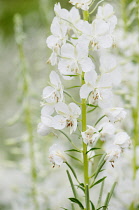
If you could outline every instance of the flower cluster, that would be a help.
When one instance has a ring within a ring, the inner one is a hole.
[[[93,146],[97,143],[98,140],[106,141],[111,139],[110,148],[106,151],[107,153],[106,159],[112,163],[119,157],[122,151],[130,145],[130,139],[128,134],[118,128],[117,124],[125,118],[126,114],[123,108],[114,106],[113,93],[113,87],[119,85],[121,79],[121,75],[118,63],[114,55],[112,55],[105,50],[112,47],[115,45],[114,31],[117,23],[117,19],[114,13],[113,7],[109,4],[107,4],[98,7],[95,19],[90,23],[86,20],[81,18],[78,8],[86,11],[88,10],[91,3],[91,0],[73,0],[69,2],[77,7],[73,7],[70,11],[61,8],[60,3],[56,4],[54,8],[55,16],[52,22],[51,29],[52,36],[51,34],[46,40],[47,46],[53,51],[48,61],[53,66],[57,64],[58,72],[52,71],[50,74],[50,86],[45,87],[42,94],[43,102],[43,107],[41,113],[41,122],[38,127],[38,132],[42,135],[46,135],[55,130],[62,130],[69,127],[69,133],[71,134],[76,131],[79,117],[81,114],[81,110],[80,106],[73,102],[67,105],[65,102],[63,85],[62,84],[61,79],[68,80],[73,80],[77,76],[84,79],[79,92],[80,99],[86,101],[88,105],[100,109],[104,114],[105,121],[103,123],[99,122],[95,126],[89,125],[86,131],[82,131],[81,134],[83,141],[86,145]],[[53,164],[61,165],[63,161],[63,156],[58,155],[59,159],[61,156],[61,162],[58,164],[54,157],[60,152],[54,152],[50,159]],[[99,67],[95,64],[94,54],[95,52],[99,62]],[[60,79],[59,73],[62,78]]]

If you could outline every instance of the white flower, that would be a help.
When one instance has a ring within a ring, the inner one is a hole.
[[[111,72],[116,69],[117,65],[117,61],[115,56],[110,54],[105,54],[107,53],[103,54],[100,56],[100,70],[102,73],[106,73]]]
[[[58,4],[55,4],[54,10],[57,17],[61,18],[63,20],[68,21],[66,22],[70,30],[70,28],[75,29],[74,28],[74,27],[72,28],[72,25],[76,25],[80,19],[80,17],[79,10],[74,7],[73,6],[69,12],[68,10],[61,8],[61,7],[60,3],[56,3]]]
[[[79,75],[83,72],[87,72],[95,68],[93,63],[91,59],[88,56],[88,44],[84,41],[85,42],[81,41],[80,42],[75,45],[77,46],[74,46],[68,43],[63,45],[61,49],[61,57],[62,57],[59,62],[58,67],[59,70],[61,74],[65,76],[68,75]]]
[[[121,152],[121,148],[117,145],[113,145],[109,147],[106,152],[107,152],[106,158],[105,159],[110,162],[111,162],[113,168],[114,166],[114,164],[113,164],[120,156]]]
[[[70,0],[69,2],[73,5],[77,6],[77,8],[81,8],[83,10],[87,11],[89,8],[90,3],[91,5],[92,0]]]
[[[104,141],[108,139],[113,138],[113,136],[115,132],[116,129],[115,128],[113,124],[109,122],[106,122],[102,123],[102,124],[98,126],[98,130],[101,130],[100,134],[100,138],[103,142]]]
[[[53,51],[48,61],[51,65],[53,65],[57,64],[57,57],[60,53],[60,49],[62,45],[66,42],[67,38],[67,32],[68,28],[67,24],[59,19],[60,18],[55,17],[53,20],[51,27],[51,29],[52,35],[47,38],[46,42],[48,47]]]
[[[38,134],[43,135],[41,136],[45,136],[52,132],[53,132],[52,125],[52,119],[51,115],[52,115],[54,111],[54,107],[50,105],[46,105],[42,108],[41,113],[41,121],[38,125],[37,130]]]
[[[42,136],[45,136],[52,132],[52,128],[49,127],[42,123],[39,123],[37,129],[37,133]]]
[[[114,14],[114,12],[113,7],[109,4],[107,4],[103,6],[99,6],[98,9],[97,13],[96,18],[101,19],[105,21],[109,24],[110,30],[112,32],[114,30],[117,23],[117,18]]]
[[[50,161],[53,165],[53,167],[56,165],[60,166],[62,163],[66,161],[65,157],[64,157],[62,149],[59,145],[55,144],[54,145],[50,147],[49,152],[49,159]]]
[[[69,127],[70,129],[70,134],[74,131],[76,130],[77,126],[77,119],[81,113],[81,111],[79,107],[74,103],[70,103],[69,105],[64,104],[66,103],[60,102],[57,104],[56,104],[55,108],[57,113],[59,114],[54,117],[53,118],[53,127],[56,129],[62,130],[63,129],[66,127]]]
[[[83,140],[85,144],[87,144],[91,145],[97,141],[100,136],[100,135],[96,128],[93,127],[88,125],[87,127],[89,128],[84,132],[81,133],[82,135]]]
[[[89,100],[89,104],[97,105],[102,108],[111,107],[112,105],[112,97],[113,97],[111,89],[111,81],[108,74],[104,74],[99,77],[98,77],[96,72],[94,71],[96,70],[93,70],[84,74],[86,75],[84,76],[85,80],[85,84],[81,87],[80,92],[80,96],[81,98],[85,98]]]
[[[90,24],[86,21],[80,21],[79,24],[77,24],[79,30],[82,31],[82,38],[88,40],[90,43],[93,49],[96,50],[103,48],[109,48],[111,47],[113,43],[113,38],[111,33],[110,35],[109,24],[107,23],[103,20],[99,19],[95,19],[92,23],[93,24]]]
[[[60,79],[58,75],[55,71],[52,71],[50,74],[50,80],[51,86],[48,86],[44,88],[43,92],[43,96],[42,96],[43,98],[48,104],[52,104],[53,105],[61,101],[63,101],[63,87],[61,83]]]
[[[125,118],[127,113],[126,112],[124,109],[125,108],[116,107],[115,108],[111,108],[106,110],[106,115],[108,118],[110,122],[115,123],[120,121],[124,119]]]
[[[122,149],[127,148],[130,146],[131,142],[129,135],[125,132],[120,132],[116,134],[114,144],[120,146]]]

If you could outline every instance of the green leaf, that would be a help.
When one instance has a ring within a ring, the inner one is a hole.
[[[102,206],[96,209],[98,210],[107,206]]]
[[[92,210],[95,210],[95,207],[93,203],[91,202],[93,201],[90,201]]]
[[[69,150],[65,150],[65,152],[77,152],[81,153],[82,152],[76,149],[71,149]]]
[[[60,206],[61,209],[68,210],[68,209],[61,207]]]
[[[91,104],[90,104],[86,104],[87,106],[94,107],[99,107]]]
[[[77,161],[81,162],[81,163],[83,162],[79,159],[69,154],[67,154],[67,155]]]
[[[100,183],[105,179],[106,179],[107,176],[106,176],[102,178],[97,181],[90,186],[90,188],[91,188],[96,185]]]
[[[70,174],[68,170],[66,170],[69,180],[69,182],[70,182],[73,193],[73,194],[76,199],[77,196],[75,188]]]
[[[118,182],[114,182],[114,184],[113,184],[111,189],[109,193],[107,195],[104,205],[103,210],[107,210],[107,208],[108,206],[113,193],[116,185],[117,183]]]
[[[105,180],[103,180],[101,186],[98,200],[97,207],[100,207],[101,206],[101,202],[103,193],[104,185]]]
[[[86,154],[90,152],[90,151],[102,149],[100,148],[91,148],[90,150],[86,152]]]
[[[80,86],[72,86],[65,89],[70,89],[78,87],[82,87]]]
[[[68,199],[74,203],[78,204],[81,209],[84,209],[84,206],[82,204],[78,199],[74,198],[70,198]]]
[[[79,187],[85,194],[85,190],[84,187],[80,186],[81,185],[76,185],[78,189]]]
[[[74,176],[78,183],[80,183],[78,180],[77,176],[74,170],[68,162],[65,162],[72,172]]]

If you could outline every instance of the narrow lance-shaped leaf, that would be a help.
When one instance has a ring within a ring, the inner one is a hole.
[[[77,198],[77,196],[75,188],[70,174],[68,170],[66,171],[69,179],[69,183],[70,182],[73,193],[74,197]]]
[[[93,184],[89,187],[91,188],[96,185],[100,183],[105,179],[106,179],[106,176],[100,179],[94,183],[91,183]]]
[[[90,201],[92,210],[95,210],[95,207],[93,203],[91,202],[93,201]]]
[[[109,193],[107,195],[104,205],[103,210],[107,210],[107,208],[108,206],[113,193],[116,185],[117,183],[118,182],[114,182],[114,184],[113,184],[111,189]]]
[[[65,162],[72,172],[75,178],[80,185],[80,182],[79,182],[76,174],[74,170],[68,162]]]
[[[68,199],[74,203],[78,204],[81,209],[84,209],[84,206],[82,204],[78,199],[74,198],[70,198]]]

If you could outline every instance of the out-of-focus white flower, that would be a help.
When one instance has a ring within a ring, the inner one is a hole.
[[[124,109],[125,108],[115,107],[113,108],[107,109],[106,111],[106,115],[108,118],[110,122],[115,123],[121,121],[125,118],[127,113],[126,112]]]
[[[73,6],[69,12],[68,10],[61,8],[61,7],[60,3],[56,3],[58,4],[55,4],[54,9],[56,16],[66,21],[67,25],[69,24],[69,29],[73,27],[72,26],[71,24],[76,25],[80,19],[80,17],[79,10],[74,7]]]
[[[83,10],[87,11],[89,8],[90,3],[91,5],[92,0],[70,0],[69,2],[73,5],[77,6],[77,8],[81,8]]]
[[[52,35],[47,38],[46,42],[48,47],[53,51],[48,61],[51,65],[53,65],[57,64],[57,55],[61,54],[60,53],[60,49],[62,45],[66,42],[67,38],[67,32],[68,28],[67,24],[59,19],[60,18],[55,17],[53,20],[52,24],[51,25],[51,31]]]
[[[112,145],[107,149],[106,153],[107,151],[106,160],[110,162],[111,162],[111,163],[114,168],[114,163],[120,156],[121,152],[121,148],[117,145]]]
[[[66,162],[66,160],[63,154],[62,149],[60,146],[61,145],[54,144],[54,145],[50,147],[49,152],[49,159],[50,161],[53,165],[53,167],[56,165],[60,166],[65,160]]]
[[[106,73],[114,71],[116,69],[117,65],[116,57],[114,55],[108,54],[102,54],[100,57],[100,70],[102,73]]]
[[[57,113],[59,114],[53,117],[53,123],[52,127],[55,127],[53,128],[61,130],[65,128],[65,127],[69,127],[70,129],[70,134],[74,131],[76,130],[77,126],[77,119],[81,113],[81,111],[79,107],[74,103],[70,103],[69,105],[64,104],[66,103],[60,102],[57,104],[56,104],[55,108]]]
[[[106,122],[102,123],[102,124],[98,126],[98,130],[102,130],[100,132],[100,138],[103,142],[104,141],[110,138],[113,138],[113,136],[115,132],[116,128],[115,127],[112,123],[108,122]]]
[[[42,96],[43,98],[48,104],[52,104],[53,105],[61,101],[63,101],[63,87],[61,83],[61,81],[58,74],[54,71],[53,70],[50,74],[50,80],[51,86],[48,86],[44,88],[43,92],[43,96]]]
[[[130,146],[131,142],[129,135],[125,132],[120,132],[115,135],[115,139],[114,143],[115,145],[119,145],[122,149],[127,148]]]
[[[89,145],[93,145],[93,143],[95,143],[97,141],[100,136],[100,134],[97,130],[97,129],[89,125],[87,127],[89,128],[84,132],[80,133],[82,134],[82,136],[84,143],[88,145],[89,143]]]
[[[79,41],[81,42],[77,43],[74,47],[73,45],[68,43],[63,45],[61,49],[61,57],[62,57],[59,62],[58,67],[58,68],[60,72],[63,76],[70,75],[79,75],[83,72],[87,72],[95,68],[95,67],[92,61],[88,56],[88,46],[87,42],[83,41],[85,42]]]
[[[117,18],[114,14],[114,11],[112,5],[108,4],[107,4],[103,6],[99,6],[98,9],[97,13],[96,18],[104,20],[108,23],[110,28],[110,32],[112,32],[114,30],[117,23]]]
[[[81,98],[85,98],[89,100],[89,104],[97,105],[102,108],[112,107],[112,96],[111,85],[111,81],[108,74],[104,74],[99,77],[98,78],[97,74],[95,70],[93,70],[89,72],[86,72],[84,77],[85,79],[85,84],[81,87],[80,92],[80,96]]]

